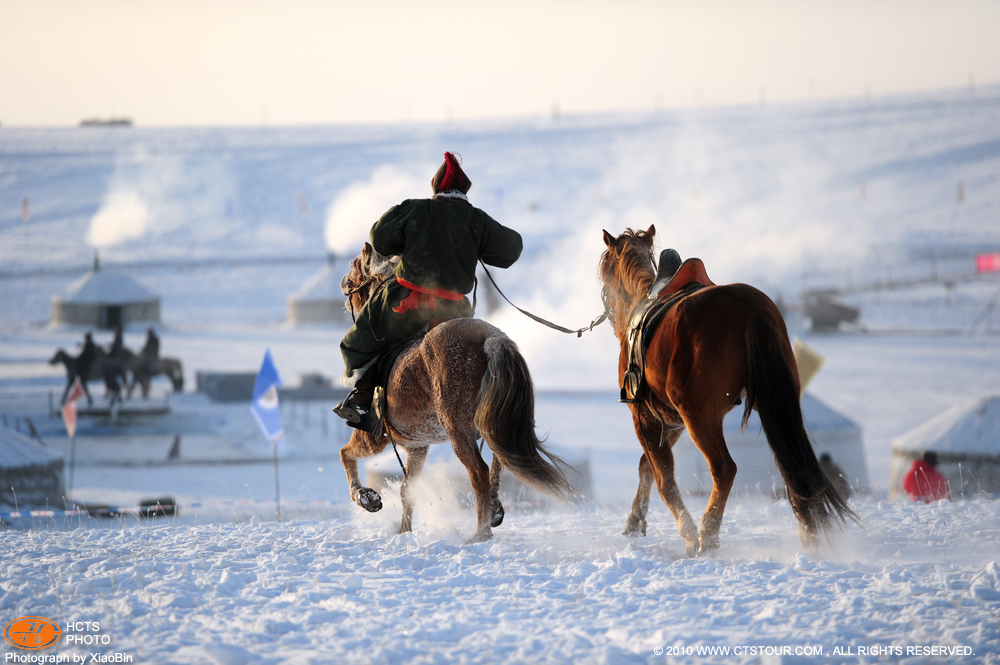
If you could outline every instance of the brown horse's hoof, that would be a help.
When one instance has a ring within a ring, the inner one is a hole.
[[[501,503],[498,500],[491,508],[491,527],[497,527],[501,525],[505,516],[505,512]]]
[[[630,517],[622,534],[629,537],[646,537],[647,523],[645,519],[637,520]]]
[[[382,502],[379,494],[370,488],[362,488],[357,492],[356,503],[369,512],[379,512],[382,508]]]

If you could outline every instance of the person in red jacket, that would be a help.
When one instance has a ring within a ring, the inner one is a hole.
[[[937,469],[938,459],[934,452],[928,451],[923,454],[921,459],[914,460],[913,464],[903,481],[903,487],[912,500],[927,503],[945,498],[951,499],[948,481]]]

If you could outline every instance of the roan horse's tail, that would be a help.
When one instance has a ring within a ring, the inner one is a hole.
[[[785,337],[772,322],[757,317],[746,329],[746,342],[749,376],[743,422],[745,428],[752,408],[757,408],[763,429],[787,488],[788,497],[801,523],[812,536],[828,527],[834,519],[842,521],[848,518],[858,522],[858,517],[834,488],[821,469],[805,429],[800,404],[800,396],[793,372],[783,351]]]
[[[566,464],[546,449],[535,433],[533,384],[526,363],[513,341],[501,333],[487,338],[484,345],[488,366],[482,381],[474,424],[502,465],[524,483],[554,496],[566,498],[575,493],[559,467]]]

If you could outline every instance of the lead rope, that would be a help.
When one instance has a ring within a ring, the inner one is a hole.
[[[521,313],[535,321],[558,331],[569,334],[576,334],[577,338],[582,337],[583,332],[588,332],[607,319],[611,315],[605,298],[605,308],[604,312],[587,326],[574,330],[563,327],[537,316],[516,306],[500,289],[487,268],[484,262],[480,259],[480,263],[493,286],[505,301]]]

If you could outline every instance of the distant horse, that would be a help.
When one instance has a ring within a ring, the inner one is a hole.
[[[180,360],[172,357],[161,357],[150,360],[141,354],[136,354],[122,346],[120,353],[132,377],[128,384],[127,396],[130,400],[137,384],[139,385],[144,399],[148,397],[151,381],[156,376],[162,374],[169,378],[174,392],[182,392],[184,384],[183,372]]]
[[[562,461],[547,451],[534,432],[534,392],[528,368],[516,345],[502,331],[481,320],[464,318],[447,321],[432,328],[426,335],[409,343],[391,369],[388,381],[385,432],[379,437],[356,429],[340,454],[350,484],[351,498],[369,513],[382,509],[381,497],[373,490],[360,485],[356,460],[380,453],[391,441],[406,450],[406,470],[401,492],[403,511],[400,533],[411,531],[413,504],[411,484],[417,479],[425,461],[429,445],[449,439],[458,458],[466,467],[477,499],[477,531],[471,542],[487,541],[492,535],[491,527],[500,526],[505,513],[498,496],[501,476],[504,466],[526,484],[556,496],[569,496],[574,492],[558,466]],[[350,271],[342,280],[342,289],[353,311],[357,311],[391,275],[398,259],[383,258],[367,242],[362,253],[352,261]],[[481,435],[494,454],[492,467],[487,466],[476,443]]]
[[[106,387],[106,396],[110,397],[111,405],[122,402],[121,389],[127,382],[127,369],[124,363],[120,360],[108,357],[102,350],[98,349],[98,355],[87,376],[80,376],[81,384],[89,405],[94,404],[87,386],[88,381],[103,380]],[[58,349],[54,356],[50,359],[49,364],[54,365],[60,363],[64,364],[67,374],[67,383],[60,403],[64,403],[67,397],[76,377],[81,373],[78,366],[79,356],[75,357],[69,355],[62,349]]]
[[[639,487],[626,526],[625,535],[644,535],[652,481],[676,520],[689,557],[719,547],[719,532],[727,500],[737,471],[723,435],[723,416],[745,397],[743,427],[756,408],[776,463],[787,486],[788,498],[799,521],[799,537],[806,549],[815,549],[819,532],[829,527],[834,519],[857,518],[823,473],[804,428],[795,361],[783,319],[776,305],[763,293],[745,283],[705,287],[681,299],[665,315],[648,339],[644,382],[631,407],[636,432],[644,451],[639,463]],[[604,231],[606,250],[601,256],[599,273],[604,286],[606,306],[622,346],[618,377],[623,381],[628,368],[627,333],[631,311],[646,297],[655,277],[652,249],[655,227],[642,231],[628,230],[617,238]],[[672,447],[685,427],[708,463],[713,480],[713,488],[699,530],[684,505],[674,475]]]

